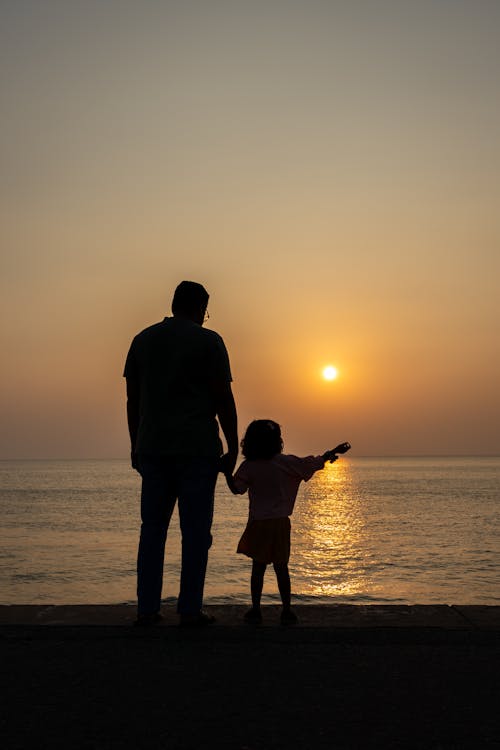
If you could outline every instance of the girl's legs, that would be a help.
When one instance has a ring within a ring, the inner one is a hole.
[[[251,579],[251,584],[252,608],[244,615],[244,619],[247,623],[254,624],[260,624],[262,621],[262,617],[260,608],[260,604],[263,587],[264,576],[267,565],[263,563],[253,560]]]
[[[289,572],[287,563],[273,563],[283,607],[281,618],[281,622],[286,625],[297,623],[297,617],[291,609],[291,586]],[[267,567],[266,563],[263,563],[253,560],[251,580],[252,609],[247,612],[244,619],[248,622],[253,623],[260,623],[262,619],[260,607],[265,572]]]
[[[284,609],[289,609],[291,604],[291,586],[288,567],[287,563],[273,563],[278,585],[279,591]]]
[[[287,563],[274,563],[273,565],[276,575],[279,590],[283,606],[283,610],[281,616],[281,620],[282,624],[292,624],[297,622],[297,617],[291,609],[291,586],[289,572]]]
[[[251,593],[253,609],[256,611],[260,611],[260,605],[264,579],[264,575],[267,567],[266,563],[263,563],[253,560],[251,579]]]

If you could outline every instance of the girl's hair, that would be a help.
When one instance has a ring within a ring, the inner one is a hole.
[[[252,421],[247,428],[245,435],[241,443],[242,452],[246,459],[250,460],[265,459],[270,459],[282,452],[283,448],[280,425],[271,420],[266,420],[265,419]]]

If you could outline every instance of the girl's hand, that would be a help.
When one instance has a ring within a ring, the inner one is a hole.
[[[331,451],[326,451],[322,456],[325,462],[330,461],[328,462],[332,463],[338,459],[338,456],[336,455],[334,450],[329,450]]]
[[[346,442],[340,444],[333,449],[324,453],[323,458],[331,463],[338,459],[338,453],[343,454],[347,452],[351,447],[350,443]]]

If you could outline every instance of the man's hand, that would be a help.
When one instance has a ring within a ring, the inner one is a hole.
[[[238,454],[237,451],[230,451],[223,455],[220,460],[220,467],[219,471],[226,476],[232,476],[236,463]]]
[[[225,477],[227,485],[230,491],[234,494],[240,494],[236,488],[233,478],[234,477],[230,474],[225,474]]]

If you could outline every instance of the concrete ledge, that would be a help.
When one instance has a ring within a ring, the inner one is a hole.
[[[206,606],[218,618],[215,625],[199,630],[179,629],[173,606],[165,606],[166,623],[152,628],[132,628],[136,608],[132,605],[0,606],[0,687],[3,696],[2,749],[99,750],[198,750],[205,747],[220,750],[361,750],[487,750],[497,748],[500,735],[498,673],[500,653],[499,607],[338,605],[296,605],[300,625],[290,628],[279,627],[279,606],[265,606],[263,627],[249,627],[242,622],[244,606]]]
[[[193,630],[179,629],[177,615],[172,607],[164,607],[165,621],[151,628],[132,628],[136,613],[135,606],[126,604],[111,605],[22,605],[0,606],[0,636],[7,638],[134,638],[166,638],[173,641],[189,639],[234,642],[250,640],[274,640],[298,642],[429,643],[490,642],[500,641],[500,607],[493,606],[429,605],[396,606],[390,605],[298,605],[294,607],[299,619],[298,625],[287,628],[280,627],[278,604],[263,606],[264,621],[260,627],[247,626],[242,619],[247,607],[239,605],[209,605],[205,609],[216,617],[216,623],[208,628]]]
[[[300,627],[329,628],[354,628],[389,627],[403,628],[413,627],[434,627],[448,629],[477,629],[500,630],[500,606],[452,605],[379,605],[319,604],[315,605],[297,605],[293,608],[299,616]],[[137,616],[135,606],[129,604],[89,605],[0,605],[0,625],[27,625],[64,626],[77,625],[106,625],[128,628]],[[216,628],[241,626],[243,615],[248,608],[242,605],[208,605],[205,609],[217,618]],[[263,605],[264,620],[263,627],[275,626],[279,621],[280,606],[276,605]],[[164,607],[165,622],[158,627],[172,627],[178,624],[177,615],[172,608]]]

